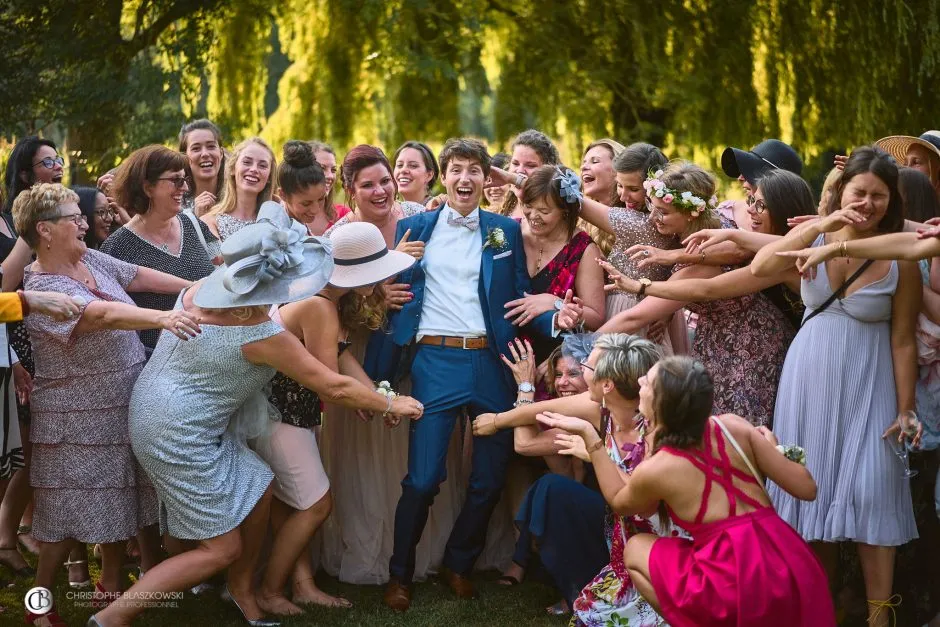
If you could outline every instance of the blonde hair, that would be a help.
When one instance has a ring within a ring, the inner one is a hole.
[[[715,195],[716,187],[715,177],[709,172],[696,164],[686,161],[673,161],[667,165],[660,179],[667,187],[681,193],[687,191],[707,201]],[[699,216],[692,219],[688,224],[686,230],[681,234],[680,240],[700,230],[719,228],[721,224],[718,216],[713,207],[706,205],[705,209],[701,211]]]
[[[647,373],[663,356],[657,344],[638,336],[622,333],[608,333],[598,337],[594,344],[593,348],[600,351],[595,366],[594,375],[595,379],[608,379],[613,382],[616,389],[625,399],[633,400],[639,397],[639,379]]]
[[[21,191],[14,201],[11,210],[14,220],[14,225],[19,235],[35,250],[40,242],[36,227],[40,221],[56,218],[60,206],[67,204],[80,202],[77,194],[60,184],[42,183]]]
[[[824,203],[822,202],[826,197],[827,193],[831,193],[836,185],[842,178],[843,170],[837,167],[833,167],[829,172],[826,177],[823,184],[820,195],[820,203],[818,207],[818,211],[821,216],[825,216],[828,204],[828,202]]]
[[[230,158],[225,158],[224,189],[222,199],[207,212],[208,215],[217,215],[225,213],[231,213],[235,210],[237,198],[235,179],[236,166],[243,151],[252,145],[259,145],[270,153],[271,165],[268,180],[264,188],[258,195],[255,209],[256,213],[263,203],[271,199],[277,175],[277,160],[274,152],[268,144],[260,137],[254,136],[243,141],[234,148]]]
[[[581,229],[586,231],[598,246],[605,257],[609,255],[615,241],[615,235],[593,225],[582,219],[578,224]],[[613,161],[626,147],[611,138],[601,138],[589,144],[582,153],[582,161],[589,151],[598,146],[603,146],[611,152],[611,170],[617,172],[613,167]],[[610,207],[623,206],[618,193],[616,179],[609,198],[599,200]]]

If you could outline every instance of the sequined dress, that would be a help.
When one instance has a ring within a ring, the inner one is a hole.
[[[622,275],[635,279],[647,278],[653,281],[665,281],[672,275],[672,268],[668,266],[653,265],[640,269],[636,261],[631,260],[626,251],[634,245],[644,245],[664,249],[675,249],[681,246],[677,237],[660,234],[647,213],[623,207],[611,207],[609,214],[609,220],[616,236],[608,260]],[[688,353],[688,339],[684,316],[681,311],[675,314],[667,332],[663,339],[662,345],[666,354]],[[617,290],[608,293],[606,303],[606,315],[608,320],[617,314],[630,309],[640,301],[636,295]],[[636,334],[645,336],[647,328],[639,329]]]
[[[226,213],[221,213],[216,216],[216,223],[220,241],[223,241],[233,234],[246,226],[253,224],[256,220],[243,220]]]

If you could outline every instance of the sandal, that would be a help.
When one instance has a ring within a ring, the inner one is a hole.
[[[0,547],[0,563],[8,569],[13,572],[15,577],[28,578],[34,577],[36,572],[35,569],[27,564],[17,548],[6,548]],[[3,555],[11,552],[15,553],[25,565],[20,567],[14,565],[15,560]]]
[[[567,614],[571,611],[566,601],[561,599],[560,601],[549,607],[545,609],[549,615],[556,616],[563,616]]]
[[[83,581],[75,582],[69,579],[69,586],[73,589],[85,589],[91,587],[92,583],[90,577]],[[86,565],[86,574],[87,572],[87,560],[77,560],[73,561],[69,560],[63,563],[63,564],[67,569],[74,565]]]

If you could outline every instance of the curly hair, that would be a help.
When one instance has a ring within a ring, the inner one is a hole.
[[[342,328],[349,330],[364,327],[372,331],[380,329],[384,323],[386,316],[385,293],[383,285],[376,285],[372,294],[365,297],[351,290],[342,296],[337,303],[337,310]]]
[[[73,191],[57,183],[42,183],[21,191],[14,201],[12,207],[14,223],[17,232],[34,251],[39,243],[39,236],[36,230],[36,225],[41,221],[51,219],[57,216],[62,205],[79,202],[79,196]]]

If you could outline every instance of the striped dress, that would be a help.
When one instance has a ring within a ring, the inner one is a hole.
[[[897,263],[892,261],[888,274],[835,302],[801,328],[789,349],[780,382],[774,417],[775,433],[781,443],[802,445],[806,451],[807,467],[819,486],[815,502],[801,502],[770,483],[769,494],[778,513],[808,541],[854,541],[879,546],[899,546],[917,537],[909,481],[903,475],[903,465],[881,435],[896,418],[896,393],[890,337],[892,298],[897,288],[899,275]],[[832,294],[824,262],[811,281],[804,276],[801,293],[808,313],[818,307]],[[821,244],[822,235],[813,245]]]

